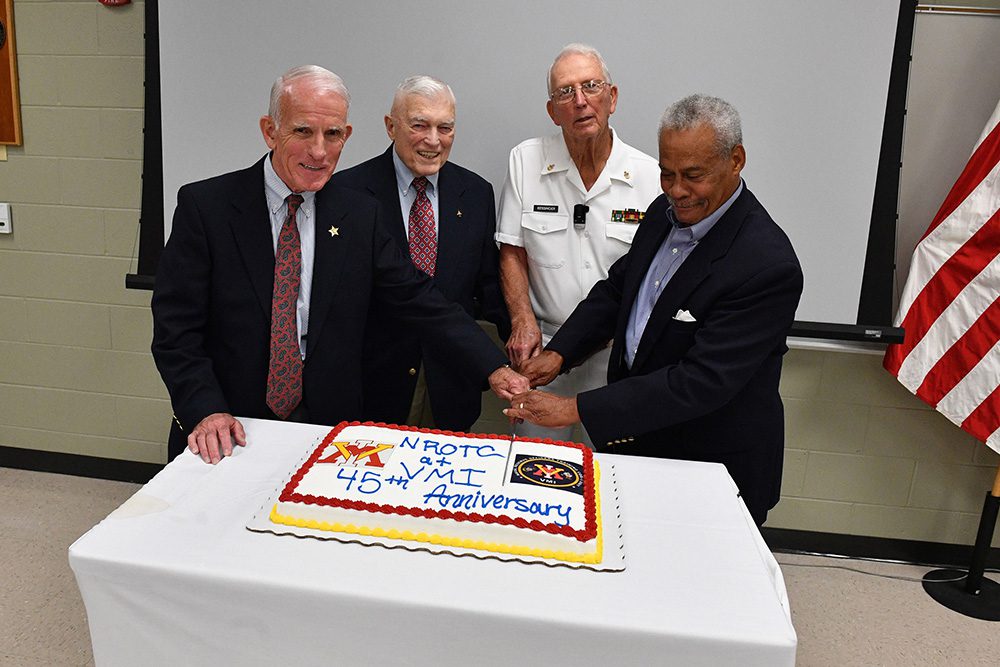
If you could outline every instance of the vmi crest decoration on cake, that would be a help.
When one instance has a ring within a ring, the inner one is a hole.
[[[513,467],[510,477],[511,482],[565,490],[582,494],[584,489],[583,482],[584,478],[583,469],[579,465],[563,460],[518,454],[515,458]]]
[[[311,534],[318,530],[341,539],[405,546],[420,547],[436,545],[454,553],[469,551],[597,565],[604,560],[605,532],[601,512],[601,471],[590,450],[578,444],[465,434],[377,424],[343,423],[332,429],[293,474],[268,511],[271,525],[304,528]],[[621,544],[617,514],[613,524],[614,545]]]

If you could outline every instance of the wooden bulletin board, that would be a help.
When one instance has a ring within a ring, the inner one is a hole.
[[[13,0],[0,0],[0,145],[20,145],[22,142],[16,61],[13,19]]]

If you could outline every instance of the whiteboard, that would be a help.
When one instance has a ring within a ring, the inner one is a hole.
[[[844,0],[832,3],[789,0],[723,1],[634,0],[622,3],[588,0],[494,0],[428,0],[424,3],[236,0],[159,2],[165,235],[181,184],[251,165],[266,152],[258,127],[273,79],[292,66],[315,63],[341,74],[352,93],[349,119],[355,129],[340,162],[342,169],[381,153],[388,144],[382,120],[398,82],[411,74],[428,74],[449,82],[457,97],[457,132],[451,160],[483,175],[500,192],[510,148],[526,138],[558,131],[545,112],[547,67],[564,44],[578,40],[602,51],[620,94],[611,123],[624,141],[656,157],[656,125],[666,105],[696,91],[726,98],[741,112],[748,161],[743,178],[791,239],[804,269],[806,287],[795,319],[850,324],[856,323],[899,5],[898,0]]]

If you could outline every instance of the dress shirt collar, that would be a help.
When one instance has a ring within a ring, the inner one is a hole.
[[[270,153],[264,161],[264,170],[265,192],[267,200],[268,208],[272,216],[276,215],[286,207],[286,198],[293,192],[281,179],[276,173],[271,162]],[[305,200],[299,210],[303,210],[307,214],[313,207],[316,192],[307,191],[299,193]]]
[[[700,241],[729,209],[744,189],[744,184],[741,178],[740,184],[730,198],[725,201],[717,210],[705,218],[691,225],[683,225],[677,221],[674,215],[672,205],[667,211],[667,217],[673,228],[674,236],[682,232],[690,232],[690,242],[696,242]]]
[[[614,129],[609,127],[612,137],[612,148],[602,173],[609,178],[626,184],[634,187],[634,176],[628,151],[618,137]],[[558,173],[568,171],[575,166],[573,162],[561,133],[555,136],[558,140],[546,143],[543,163],[540,170],[542,175]]]
[[[410,189],[415,176],[409,168],[404,164],[393,146],[391,153],[392,155],[397,185],[401,195],[405,196]],[[428,190],[429,194],[437,191],[437,184],[440,171],[426,177],[429,183]]]

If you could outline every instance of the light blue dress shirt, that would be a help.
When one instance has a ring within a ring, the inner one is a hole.
[[[300,287],[297,302],[297,322],[301,357],[305,359],[313,267],[315,248],[315,192],[301,192],[304,201],[297,210],[296,221],[299,230],[301,255]],[[285,200],[292,192],[275,172],[269,156],[264,162],[264,171],[265,193],[271,225],[273,251],[277,252],[278,236],[287,216],[287,204]]]
[[[742,181],[732,196],[710,215],[698,222],[687,226],[680,224],[674,216],[672,207],[667,210],[667,215],[671,228],[654,257],[646,274],[630,313],[625,339],[626,344],[625,355],[627,366],[631,367],[646,325],[658,299],[673,276],[700,241],[729,209],[744,187]]]

